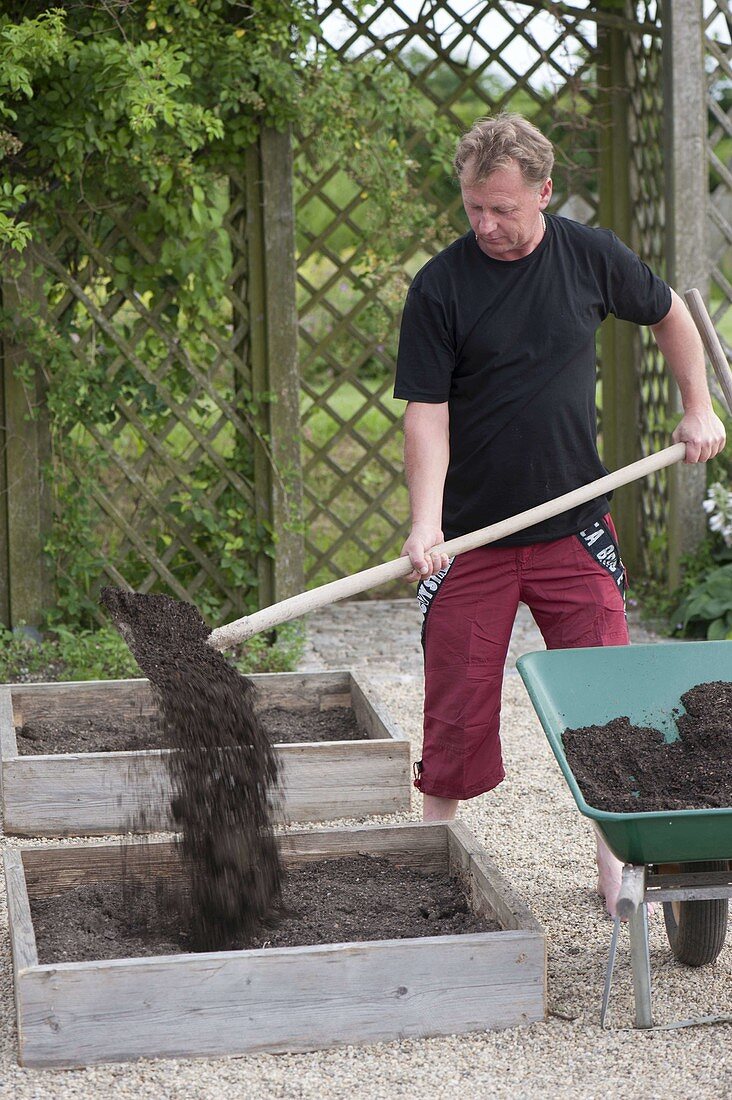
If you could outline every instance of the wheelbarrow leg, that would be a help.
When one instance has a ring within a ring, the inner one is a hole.
[[[650,959],[648,935],[648,914],[645,900],[646,866],[626,864],[623,869],[621,889],[617,900],[617,911],[619,916],[628,920],[631,954],[631,960],[636,1016],[636,1028],[652,1028]]]
[[[651,985],[647,905],[643,901],[629,920],[629,930],[636,1019],[635,1023],[637,1028],[649,1028],[653,1026],[651,1002]]]

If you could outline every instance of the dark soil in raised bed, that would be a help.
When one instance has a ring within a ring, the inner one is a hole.
[[[26,723],[17,732],[18,751],[22,755],[125,751],[172,748],[173,739],[163,723],[155,716],[139,716],[135,718],[118,719],[104,715],[64,721],[44,719]],[[293,712],[279,706],[262,709],[257,716],[265,733],[272,743],[321,742],[333,740],[359,740],[366,736],[357,723],[354,711],[348,707],[336,707],[321,711]]]
[[[732,807],[732,682],[716,681],[697,685],[680,697],[686,713],[679,712],[675,718],[680,738],[669,744],[657,729],[632,725],[627,717],[618,717],[605,724],[566,730],[562,736],[567,761],[589,805],[602,810],[621,813],[724,807]]]
[[[317,861],[296,866],[284,876],[281,911],[244,939],[233,937],[221,947],[227,949],[276,947],[498,931],[500,924],[472,912],[460,883],[443,873],[425,873],[396,865],[387,859],[362,856],[350,859]],[[169,888],[162,878],[149,886],[94,884],[68,890],[59,896],[31,901],[31,907],[40,963],[150,956],[192,951],[186,924],[177,915],[175,901],[169,898],[167,908],[161,907],[161,896]]]
[[[293,712],[281,707],[264,708],[259,713],[259,718],[265,731],[274,743],[319,742],[341,740],[357,740],[366,738],[366,734],[358,725],[354,711],[349,707],[334,707],[322,711],[302,712]]]
[[[27,722],[15,732],[19,755],[27,755],[127,751],[137,751],[170,747],[165,730],[156,716],[139,716],[135,718],[121,719],[101,715],[93,717],[76,718],[72,720],[42,719]]]

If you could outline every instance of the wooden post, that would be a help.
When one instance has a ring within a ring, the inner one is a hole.
[[[665,129],[665,186],[667,267],[669,281],[680,294],[694,286],[706,297],[708,287],[708,253],[706,237],[708,186],[707,174],[703,15],[700,0],[663,0],[663,40]],[[669,471],[669,584],[675,587],[680,577],[680,556],[694,550],[705,535],[705,518],[702,506],[706,485],[706,467],[680,465]],[[679,414],[682,406],[676,385],[671,390],[670,412]]]
[[[51,598],[44,558],[44,545],[50,520],[47,468],[50,458],[50,441],[45,400],[45,385],[40,366],[31,363],[31,380],[18,378],[18,370],[28,357],[25,348],[14,343],[6,330],[4,335],[0,365],[0,406],[2,438],[2,457],[0,464],[0,618],[9,627],[37,628]],[[35,290],[31,274],[32,257],[29,251],[25,264],[15,278],[5,278],[2,283],[2,302],[5,310],[13,311],[32,298]]]
[[[272,527],[276,539],[274,560],[262,556],[259,565],[259,602],[261,607],[296,593],[304,587],[301,478],[299,401],[300,387],[297,347],[296,277],[292,183],[293,161],[290,134],[263,129],[256,147],[250,148],[246,161],[246,232],[248,256],[248,291],[253,395],[265,395],[257,414],[258,437],[255,443],[255,488],[258,516]]]
[[[632,228],[630,180],[629,96],[626,71],[626,32],[621,29],[598,26],[598,81],[600,94],[599,163],[600,172],[599,219],[602,226],[613,229],[626,244],[631,244]],[[640,400],[639,385],[640,336],[636,326],[609,316],[601,330],[602,376],[602,459],[607,468],[614,471],[641,458],[638,432]],[[612,502],[612,513],[618,531],[622,555],[631,575],[636,573],[641,563],[642,549],[640,522],[640,486],[634,482],[617,491]]]
[[[8,515],[7,452],[8,428],[5,405],[6,345],[7,333],[0,334],[0,623],[6,626],[10,626],[10,593],[9,560]],[[2,294],[2,303],[5,308],[7,295]],[[11,368],[8,363],[7,370]]]

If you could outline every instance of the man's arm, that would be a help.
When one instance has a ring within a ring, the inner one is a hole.
[[[449,459],[449,403],[432,403],[408,402],[404,419],[404,447],[405,469],[409,492],[411,519],[411,530],[400,555],[410,557],[414,570],[406,579],[412,581],[429,576],[447,566],[449,557],[445,554],[426,555],[426,550],[443,541],[441,520],[444,485]]]
[[[672,291],[672,302],[670,310],[662,320],[651,327],[656,342],[674,376],[680,391],[684,414],[672,436],[673,442],[685,442],[687,446],[685,463],[704,462],[718,454],[724,447],[726,440],[724,426],[714,412],[707,382],[703,346],[692,317],[677,294]]]

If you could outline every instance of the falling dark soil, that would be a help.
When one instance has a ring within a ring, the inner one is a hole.
[[[150,750],[175,747],[169,728],[155,716],[142,716],[120,720],[101,715],[90,718],[82,718],[63,721],[44,719],[26,723],[17,732],[18,751],[22,755]],[[323,711],[294,712],[279,706],[261,709],[256,716],[265,734],[273,744],[363,739],[367,736],[359,727],[353,710],[348,707],[331,708]]]
[[[732,806],[732,682],[717,681],[697,685],[682,695],[680,701],[686,713],[679,712],[675,717],[679,738],[668,744],[661,732],[653,728],[633,726],[627,717],[618,717],[605,724],[566,730],[562,736],[567,761],[589,805],[610,812],[643,812]]]
[[[174,793],[172,807],[188,882],[177,903],[191,950],[217,949],[235,937],[245,939],[280,902],[281,864],[273,828],[273,793],[276,788],[278,769],[276,753],[254,711],[254,686],[206,642],[211,630],[193,606],[162,595],[144,595],[106,587],[100,597],[153,689],[166,743],[177,750],[165,757]]]
[[[221,949],[277,947],[497,931],[500,924],[472,912],[460,883],[443,873],[425,873],[398,866],[383,858],[362,857],[340,860],[326,860],[303,864],[291,869],[284,877],[281,910],[243,936],[231,935]],[[172,903],[161,913],[166,887],[163,879],[146,886],[98,884],[76,887],[54,897],[31,901],[31,911],[41,963],[136,957],[193,951],[187,926]]]

